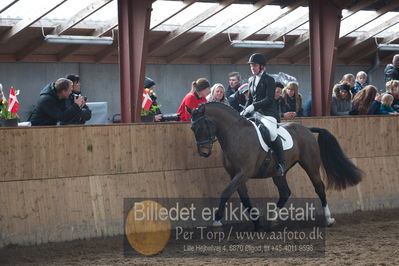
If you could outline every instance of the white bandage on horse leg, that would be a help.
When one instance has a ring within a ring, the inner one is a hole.
[[[221,227],[223,224],[222,225],[221,221],[216,221],[216,219],[213,223],[213,227]]]
[[[333,224],[334,224],[335,220],[335,219],[331,217],[331,213],[329,208],[328,205],[328,203],[324,208],[324,212],[327,224],[329,226]]]

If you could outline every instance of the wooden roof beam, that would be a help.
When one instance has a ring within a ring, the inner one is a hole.
[[[270,55],[271,57],[269,58],[274,58],[279,56],[284,53],[296,48],[295,46],[300,46],[304,45],[305,42],[308,42],[310,37],[309,32],[306,32],[299,36],[294,43],[294,46],[289,45],[282,49],[278,52]],[[369,0],[365,1],[361,1],[357,4],[350,8],[343,16],[341,20],[341,23],[364,8],[375,2],[377,0]]]
[[[2,35],[0,42],[4,43],[8,41],[12,38],[31,25],[42,18],[68,0],[57,0],[51,5],[45,5],[39,9],[39,11],[30,15],[29,18],[23,19]]]
[[[309,21],[309,19],[308,15],[305,15],[300,17],[288,25],[279,29],[274,33],[268,36],[265,40],[268,41],[274,41],[293,31],[294,30],[303,25]]]
[[[208,41],[212,39],[231,27],[237,24],[237,23],[253,14],[257,11],[274,0],[261,0],[256,3],[252,5],[251,9],[247,12],[235,17],[229,19],[211,31],[206,33],[192,42],[178,49],[167,58],[167,63],[171,63],[179,58],[192,51],[196,49]]]
[[[20,0],[14,0],[12,1],[1,9],[0,10],[0,14],[5,11],[19,1]]]
[[[52,33],[54,35],[58,35],[62,34],[88,17],[106,5],[113,1],[114,0],[96,0],[96,1],[88,5],[79,11],[69,18],[66,22],[61,24],[56,27]]]
[[[351,49],[355,48],[359,45],[383,31],[390,27],[399,23],[399,15],[397,15],[373,28],[366,33],[358,37],[342,47],[340,50],[343,51],[340,55],[340,56],[344,56],[349,54],[352,53]],[[362,56],[357,54],[347,60],[350,61],[354,60],[355,56]]]
[[[94,3],[79,11],[75,16],[71,17],[71,19],[64,23],[58,26],[51,34],[56,34],[60,34],[71,28],[104,6],[113,0],[108,0],[106,1],[98,1]],[[17,53],[17,60],[19,61],[32,54],[35,50],[39,48],[45,43],[43,39],[41,42],[36,40],[33,44],[29,44],[18,52]],[[92,36],[101,37],[103,36],[113,29],[118,26],[118,17],[114,17],[108,24],[102,27],[95,30],[92,34]],[[61,61],[65,58],[69,56],[78,49],[82,47],[82,45],[76,44],[71,44],[66,47],[63,51],[56,56],[58,61]],[[74,17],[80,17],[79,21],[76,21],[79,19],[74,19]],[[61,32],[57,33],[57,28]],[[76,15],[81,14],[80,16]]]
[[[214,5],[195,17],[184,24],[177,29],[170,33],[163,39],[150,46],[149,50],[149,54],[150,54],[157,50],[164,45],[176,39],[182,35],[208,19],[213,16],[217,14],[238,0],[224,0],[217,4]]]
[[[399,1],[392,1],[391,3],[376,11],[370,16],[366,18],[362,18],[359,22],[353,26],[352,24],[345,27],[346,26],[341,27],[339,39],[346,36],[360,28],[369,23],[375,20],[390,11],[398,7],[399,7]]]
[[[195,0],[183,0],[183,4],[181,8],[168,16],[164,19],[158,22],[153,26],[149,29],[152,30],[154,29],[165,22],[183,11],[190,6],[196,2],[198,2]]]
[[[274,41],[291,32],[309,21],[308,15],[299,18],[285,27],[281,28],[280,30],[273,34],[269,35],[266,39],[268,41]],[[366,0],[368,1],[363,1],[350,8],[343,17],[342,20],[344,20],[351,16],[357,12],[375,2],[377,0]],[[211,50],[205,55],[201,59],[202,63],[206,61],[217,53],[230,46],[228,44],[224,43],[215,48]],[[249,54],[261,51],[260,49],[252,49],[242,53],[234,58],[232,62],[239,62],[249,55]],[[294,45],[302,45],[309,40],[309,33],[307,32],[298,37],[294,43]],[[274,51],[272,56],[270,54],[270,59],[274,58],[283,53],[288,51],[294,47],[290,45],[288,45],[278,52]]]
[[[44,43],[44,40],[42,36],[38,37],[40,38],[37,38],[32,41],[31,41],[16,53],[16,61],[21,61],[25,59],[26,57],[30,55]]]
[[[116,40],[113,44],[106,47],[99,52],[95,57],[96,58],[95,60],[96,62],[100,62],[107,58],[107,57],[111,55],[116,51],[118,50],[118,43]]]
[[[117,16],[113,18],[112,18],[108,24],[102,27],[98,28],[93,32],[92,36],[101,37],[105,35],[118,26],[118,18]]]
[[[288,6],[284,8],[282,13],[278,16],[273,18],[267,17],[259,22],[258,25],[251,27],[247,30],[243,32],[238,35],[237,40],[244,40],[250,37],[268,26],[279,20],[295,10],[306,1],[300,0],[296,0]]]
[[[93,36],[98,37],[102,37],[114,29],[118,26],[118,18],[117,16],[113,18],[112,18],[108,24],[100,28],[98,28],[90,35]],[[82,45],[72,44],[67,47],[60,53],[57,55],[57,59],[60,61],[69,56],[74,52],[80,48],[82,47]],[[116,39],[114,35],[114,43]]]

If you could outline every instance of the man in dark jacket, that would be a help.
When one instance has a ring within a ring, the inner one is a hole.
[[[392,64],[387,65],[384,70],[385,78],[385,82],[387,82],[391,80],[399,80],[399,54],[397,54],[393,57]]]
[[[228,98],[238,90],[238,89],[241,85],[241,76],[239,72],[232,72],[228,74],[228,79],[229,85],[226,91],[226,97]]]
[[[277,135],[277,123],[279,120],[278,102],[275,98],[275,81],[273,77],[265,73],[265,68],[266,60],[263,54],[256,53],[251,55],[248,62],[250,65],[251,71],[253,75],[249,80],[249,98],[246,104],[246,108],[242,113],[243,116],[250,114],[256,111],[263,115],[263,116],[260,120],[267,128],[270,134],[271,146],[276,155],[278,163],[276,171],[276,176],[283,176],[285,172],[285,158],[281,140]]]
[[[72,81],[64,78],[60,78],[54,83],[49,84],[40,92],[40,96],[37,104],[30,118],[32,126],[36,126],[55,125],[59,122],[66,122],[71,120],[72,118],[81,113],[81,109],[84,105],[84,99],[80,96],[74,99],[74,103],[68,107],[66,107],[65,101],[70,95],[72,91]]]
[[[238,88],[236,92],[229,96],[228,99],[230,106],[232,107],[239,112],[242,112],[245,105],[248,97],[248,93],[249,85],[246,83],[244,83]]]
[[[70,120],[66,122],[61,122],[60,124],[62,125],[75,124],[85,124],[85,122],[91,119],[91,115],[92,113],[88,106],[86,104],[86,98],[82,97],[85,101],[85,103],[80,113],[78,114]],[[73,85],[72,86],[72,93],[69,97],[65,102],[66,104],[66,108],[68,108],[72,105],[74,104],[74,100],[76,97],[81,95],[80,78],[78,75],[68,75],[66,78],[72,81]]]

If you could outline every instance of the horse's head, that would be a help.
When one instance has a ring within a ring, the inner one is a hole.
[[[208,157],[211,155],[213,144],[216,140],[216,126],[214,122],[208,118],[205,114],[205,104],[201,104],[197,109],[192,110],[186,107],[188,111],[191,115],[191,128],[194,133],[196,140],[197,147],[199,155],[204,157]]]

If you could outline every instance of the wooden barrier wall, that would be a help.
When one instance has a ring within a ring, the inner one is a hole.
[[[207,159],[198,156],[194,141],[194,137],[187,123],[149,124],[32,128],[0,129],[0,170],[0,247],[10,244],[30,245],[58,241],[117,235],[123,233],[123,199],[130,197],[218,197],[229,180],[221,162],[221,148],[215,144],[213,155]],[[389,116],[371,117],[309,118],[300,120],[303,125],[326,128],[336,136],[346,153],[365,173],[364,181],[359,185],[340,192],[328,191],[329,204],[333,213],[399,207],[399,141],[397,135],[399,131],[399,118]],[[300,167],[296,166],[289,172],[288,181],[294,197],[316,197],[310,181]],[[249,192],[252,197],[277,197],[277,190],[270,179],[249,180]]]

